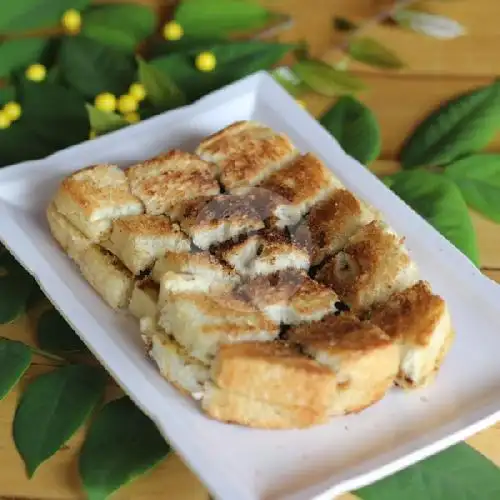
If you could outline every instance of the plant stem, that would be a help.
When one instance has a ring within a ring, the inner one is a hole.
[[[405,8],[416,2],[418,0],[396,0],[393,6],[380,12],[375,16],[369,19],[363,23],[350,33],[342,43],[337,47],[341,50],[345,51],[348,47],[350,41],[354,38],[359,36],[368,30],[390,18],[396,11],[400,9]]]
[[[57,355],[43,350],[33,346],[29,346],[33,353],[39,355],[57,362],[65,364],[69,362],[65,359]]]

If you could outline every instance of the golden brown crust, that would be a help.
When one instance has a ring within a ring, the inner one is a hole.
[[[177,150],[173,150],[128,168],[126,173],[131,185],[132,192],[144,203],[147,213],[156,214],[168,213],[171,207],[202,195],[216,195],[221,191],[216,179],[217,171],[216,167],[194,155]]]
[[[391,339],[382,330],[372,323],[368,321],[361,321],[354,315],[350,313],[345,313],[341,315],[331,314],[316,322],[296,326],[291,328],[287,333],[287,337],[290,342],[294,342],[304,346],[308,346],[323,350],[332,353],[339,353],[345,351],[368,351],[389,345],[393,343]]]
[[[331,399],[336,389],[336,380],[332,371],[300,353],[295,347],[281,342],[245,342],[241,343],[221,345],[212,366],[211,379],[218,387],[240,393],[250,398],[288,406],[300,406],[309,408],[319,413],[326,407],[330,406]]]
[[[259,185],[259,187],[270,191],[283,200],[282,203],[297,205],[307,200],[315,198],[326,189],[331,186],[334,181],[333,175],[319,158],[315,155],[311,153],[300,156],[277,172],[275,172]]]
[[[99,213],[100,209],[106,211],[115,207],[125,207],[130,206],[134,213],[141,213],[142,205],[130,192],[125,174],[115,165],[103,164],[84,168],[65,178],[61,183],[56,202],[59,210],[64,213],[64,203],[61,207],[59,194],[65,194],[79,207],[85,217],[95,220],[108,217],[101,217]]]
[[[219,168],[221,181],[225,188],[230,191],[244,185],[254,185],[295,155],[295,149],[286,136],[274,132],[269,128],[253,122],[239,122],[211,136],[203,141],[197,149],[197,153],[208,160],[216,162]]]
[[[212,384],[207,384],[205,391],[205,395],[202,401],[202,407],[206,414],[219,421],[228,423],[237,424],[249,427],[265,429],[284,429],[305,428],[326,423],[328,416],[326,409],[319,414],[308,407],[277,405],[249,398],[242,394],[218,388]]]
[[[322,201],[312,208],[308,216],[306,221],[310,234],[312,249],[312,260],[313,264],[317,264],[321,261],[328,255],[334,253],[342,248],[352,234],[363,225],[370,222],[369,216],[363,217],[363,207],[360,201],[351,193],[345,189],[337,189],[328,198]]]
[[[117,231],[122,231],[130,234],[134,236],[156,236],[160,237],[165,236],[169,237],[172,236],[183,237],[183,235],[178,224],[174,223],[167,217],[159,215],[159,216],[145,214],[126,216],[113,222],[113,229]]]
[[[398,280],[400,273],[412,266],[409,256],[402,246],[402,239],[386,229],[380,221],[373,221],[360,229],[349,241],[342,251],[327,260],[316,275],[317,280],[332,287],[344,301],[350,305],[352,309],[363,311],[377,301],[385,300],[391,292],[401,285]],[[407,280],[412,280],[410,275]]]
[[[418,283],[404,291],[395,293],[385,303],[374,306],[369,313],[370,321],[379,327],[392,338],[402,340],[413,345],[424,346],[428,344],[437,325],[443,316],[446,305],[442,298],[433,294],[428,283],[420,280]]]

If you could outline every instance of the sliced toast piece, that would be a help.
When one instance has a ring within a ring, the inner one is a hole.
[[[126,174],[130,182],[132,193],[138,197],[144,204],[147,213],[154,215],[169,213],[172,207],[191,199],[199,197],[219,194],[220,190],[216,177],[217,173],[217,167],[210,163],[205,162],[195,155],[177,150],[173,150],[128,168]]]
[[[126,267],[121,263],[117,257],[97,245],[93,244],[79,255],[77,261],[82,274],[89,283],[111,307],[116,309],[127,307],[131,296],[134,283],[134,277]]]
[[[383,330],[400,345],[401,353],[401,361],[396,381],[398,385],[407,388],[423,387],[433,380],[447,353],[452,342],[454,335],[449,313],[445,301],[440,297],[432,293],[431,289],[428,283],[421,281],[401,292],[394,293],[387,302],[375,306],[369,313],[370,321]]]
[[[48,206],[46,214],[50,230],[56,240],[72,260],[77,260],[79,255],[91,245],[91,241],[78,229],[56,210],[54,202]]]
[[[215,254],[234,268],[238,274],[249,277],[268,274],[287,269],[308,270],[310,262],[309,253],[306,248],[295,242],[283,231],[275,230],[265,230],[247,237],[243,237],[240,241],[235,242],[229,241],[214,249]]]
[[[333,191],[342,187],[341,183],[324,164],[318,157],[310,153],[298,157],[286,166],[275,172],[260,184],[258,188],[270,191],[278,198],[274,214],[277,218],[281,227],[294,225],[300,221],[301,217],[305,215],[313,205],[323,200]]]
[[[398,371],[399,361],[399,349],[395,342],[378,327],[366,321],[361,321],[352,314],[329,315],[317,322],[292,327],[287,333],[287,340],[297,344],[318,362],[328,367],[335,373],[338,385],[338,389],[330,401],[329,412],[333,415],[340,415],[360,411],[381,399],[392,385]]]
[[[210,363],[220,344],[241,342],[251,340],[262,341],[275,339],[279,333],[279,326],[270,320],[251,304],[232,294],[226,293],[220,294],[196,292],[173,293],[160,305],[159,314],[159,324],[166,332],[170,334],[196,358],[205,363]]]
[[[151,277],[160,284],[164,275],[169,272],[172,273],[190,275],[204,280],[207,284],[207,286],[221,284],[225,284],[231,287],[238,283],[241,280],[231,267],[222,263],[214,256],[206,252],[190,252],[182,253],[166,252],[164,256],[157,260],[152,270]]]
[[[203,411],[212,418],[222,422],[237,424],[253,428],[272,429],[295,429],[306,428],[327,423],[328,415],[326,411],[318,413],[306,407],[278,405],[250,398],[240,393],[219,388],[211,383],[205,384],[202,406]]]
[[[332,289],[311,279],[306,273],[297,271],[282,271],[265,276],[260,276],[251,280],[240,287],[239,292],[250,300],[255,306],[261,310],[271,319],[276,322],[286,324],[296,324],[309,321],[319,320],[324,316],[337,310],[338,297]]]
[[[198,360],[192,358],[186,350],[175,341],[171,336],[167,335],[156,327],[153,321],[148,318],[143,318],[140,325],[148,356],[154,361],[163,377],[164,377],[178,389],[187,394],[192,395],[203,391],[205,383],[209,378],[209,368]]]
[[[211,367],[211,381],[220,388],[242,394],[249,398],[280,405],[306,407],[319,414],[329,407],[332,397],[336,390],[336,379],[334,373],[328,368],[305,356],[294,346],[281,342],[242,342],[244,343],[221,345]]]
[[[220,195],[209,199],[203,198],[184,205],[180,223],[182,228],[192,239],[195,245],[203,250],[207,250],[213,245],[219,244],[243,234],[262,229],[265,225],[259,210],[254,206],[253,199],[238,195]]]
[[[113,221],[110,237],[102,242],[103,246],[121,259],[129,270],[136,275],[151,267],[158,258],[164,255],[166,251],[173,252],[189,252],[191,245],[189,238],[182,232],[177,224],[170,221],[168,217],[160,215],[152,215],[143,214],[132,216],[127,216]]]
[[[242,186],[254,186],[270,174],[280,168],[296,156],[297,150],[286,136],[273,131],[268,127],[252,121],[242,121],[233,124],[202,141],[195,151],[200,157],[217,165],[220,173],[220,180],[227,191],[231,191]]]
[[[375,211],[359,200],[346,189],[337,189],[330,196],[313,207],[306,218],[306,223],[310,233],[312,252],[312,265],[318,265],[326,257],[339,251],[346,244],[348,240],[355,232],[375,219],[377,215]]]
[[[144,279],[135,282],[128,309],[129,309],[130,313],[138,319],[145,317],[154,318],[156,317],[159,292],[159,285],[148,277]]]
[[[349,240],[344,249],[325,262],[316,275],[317,280],[330,286],[337,292],[341,299],[345,302],[355,311],[362,311],[366,310],[375,303],[387,300],[391,293],[405,289],[414,284],[418,279],[418,270],[403,245],[403,241],[381,221],[372,221],[354,234]]]
[[[101,164],[79,170],[64,179],[61,183],[54,199],[54,203],[58,211],[63,215],[86,236],[94,242],[98,241],[110,230],[112,220],[127,215],[137,215],[144,211],[141,201],[131,194],[126,176],[118,166],[109,164]]]

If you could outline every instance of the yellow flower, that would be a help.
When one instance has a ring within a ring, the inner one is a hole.
[[[163,35],[166,40],[175,41],[180,39],[185,34],[182,27],[178,22],[172,21],[165,24],[163,28]]]
[[[137,111],[138,106],[138,102],[132,95],[126,94],[121,96],[118,100],[118,104],[117,106],[120,113],[124,114]]]
[[[112,94],[108,92],[104,92],[97,95],[94,102],[95,107],[101,111],[107,112],[111,112],[115,111],[116,107],[116,97]]]
[[[9,117],[5,111],[4,110],[0,110],[0,129],[4,129],[8,128],[11,124],[11,121]]]
[[[27,79],[32,81],[39,82],[44,80],[46,76],[46,69],[44,65],[40,64],[36,63],[38,64],[33,64],[29,66],[26,70],[25,75]]]
[[[20,104],[14,101],[9,101],[11,102],[6,103],[2,111],[4,112],[11,121],[15,121],[19,119],[22,113],[22,110]]]
[[[140,121],[140,115],[136,112],[125,113],[124,117],[126,121],[132,124]]]
[[[67,33],[77,33],[80,31],[82,22],[80,12],[74,9],[70,9],[65,11],[61,19],[61,23]]]
[[[197,55],[195,60],[195,64],[196,68],[200,71],[207,72],[213,71],[216,65],[216,60],[215,55],[211,52],[202,52]]]
[[[97,134],[95,130],[94,129],[90,129],[89,134],[89,139],[91,140],[97,137]]]
[[[139,102],[145,99],[146,95],[147,95],[146,90],[143,84],[136,82],[131,85],[129,89],[129,95],[131,95],[135,100]]]

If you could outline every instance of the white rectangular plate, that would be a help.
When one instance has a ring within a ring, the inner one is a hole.
[[[450,446],[498,420],[500,413],[500,323],[498,317],[500,287],[484,277],[467,259],[360,164],[348,156],[323,128],[265,73],[258,73],[212,94],[190,106],[167,113],[126,129],[57,153],[40,161],[27,162],[0,170],[0,238],[27,269],[34,275],[49,298],[67,319],[96,356],[143,411],[155,421],[162,433],[220,500],[327,499],[370,483]],[[411,254],[421,268],[422,274],[448,302],[456,331],[456,340],[435,383],[429,389],[408,393],[394,389],[383,401],[357,415],[334,419],[327,425],[301,431],[274,431],[254,430],[212,421],[202,414],[195,403],[172,388],[146,358],[140,341],[137,322],[124,314],[116,314],[97,296],[51,237],[45,219],[45,208],[61,178],[80,168],[96,162],[115,162],[125,166],[173,147],[192,149],[202,137],[240,119],[255,119],[289,135],[300,149],[317,153],[352,191],[382,211],[395,230],[406,237]]]

